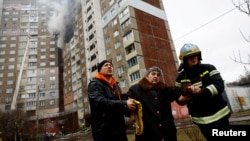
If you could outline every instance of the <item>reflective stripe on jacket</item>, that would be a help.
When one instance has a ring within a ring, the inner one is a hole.
[[[230,114],[230,110],[228,106],[225,106],[225,107],[214,114],[210,116],[202,117],[193,117],[191,116],[192,121],[198,124],[209,124],[219,120],[220,119],[221,119],[227,115]]]

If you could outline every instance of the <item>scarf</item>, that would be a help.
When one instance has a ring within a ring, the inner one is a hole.
[[[135,122],[136,130],[135,128],[136,132],[136,135],[140,135],[144,132],[143,131],[144,126],[143,128],[142,113],[142,104],[138,101],[133,99],[133,101],[137,106],[137,111],[131,113],[130,118],[131,121],[134,122]]]
[[[114,94],[117,94],[119,99],[121,100],[121,96],[119,95],[121,95],[119,90],[117,86],[116,88],[117,83],[114,77],[111,77],[111,82],[109,82],[107,78],[102,74],[98,72],[97,72],[95,77],[98,79],[105,81],[112,89],[113,90],[115,91]]]

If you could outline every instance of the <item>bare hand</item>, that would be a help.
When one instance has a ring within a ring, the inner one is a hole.
[[[187,88],[194,94],[201,94],[201,88],[200,88],[196,86],[192,85]]]
[[[127,107],[130,112],[132,112],[136,110],[136,104],[132,101],[134,100],[129,98],[127,101]]]

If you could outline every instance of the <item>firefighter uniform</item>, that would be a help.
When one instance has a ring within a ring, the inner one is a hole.
[[[227,104],[222,95],[224,91],[224,82],[218,70],[213,65],[209,64],[200,64],[201,59],[202,61],[200,49],[196,45],[188,43],[184,45],[181,49],[180,55],[179,60],[180,58],[182,64],[178,75],[176,79],[176,86],[180,88],[187,83],[191,83],[192,85],[197,86],[202,89],[200,94],[191,95],[191,99],[182,104],[187,104],[188,110],[192,120],[200,129],[203,134],[207,140],[211,140],[211,134],[212,136],[211,130],[215,128],[225,128],[229,127],[229,119],[231,112]],[[198,56],[198,64],[191,67],[186,64],[186,58],[192,56]]]

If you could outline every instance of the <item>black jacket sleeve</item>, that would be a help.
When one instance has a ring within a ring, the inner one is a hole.
[[[127,104],[126,105],[126,100],[121,100],[117,99],[113,96],[111,88],[108,87],[110,86],[103,84],[101,83],[103,82],[91,81],[88,86],[88,94],[90,103],[95,103],[95,105],[102,106],[106,108],[117,109],[125,109]]]

